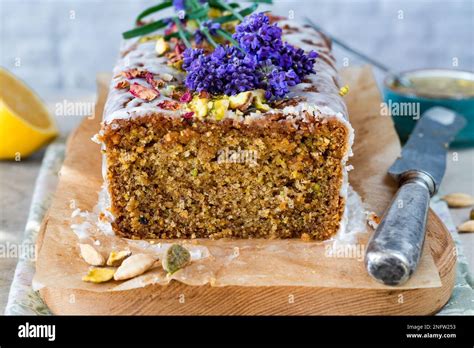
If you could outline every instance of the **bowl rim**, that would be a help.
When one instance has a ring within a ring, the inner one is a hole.
[[[383,84],[385,88],[398,95],[415,98],[422,98],[430,100],[450,100],[454,101],[467,100],[474,100],[474,96],[436,96],[424,94],[417,94],[413,92],[396,90],[390,82],[393,81],[393,75],[388,75],[383,79]],[[403,71],[399,72],[400,75],[412,75],[416,73],[423,72],[450,72],[460,74],[467,74],[472,76],[472,80],[474,81],[474,71],[465,70],[442,68],[421,68],[419,69],[415,69]]]

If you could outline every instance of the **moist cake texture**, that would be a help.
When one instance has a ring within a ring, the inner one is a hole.
[[[202,93],[191,100],[182,84],[186,74],[169,63],[170,55],[160,57],[156,52],[156,42],[152,40],[128,40],[124,42],[120,59],[114,71],[99,138],[102,143],[104,156],[103,173],[113,218],[112,227],[117,234],[132,239],[159,238],[301,238],[307,240],[326,240],[343,228],[347,182],[346,162],[350,154],[353,132],[348,120],[345,105],[339,93],[341,87],[331,52],[330,41],[312,28],[297,25],[292,21],[279,21],[279,26],[283,28],[284,40],[305,50],[315,50],[319,55],[315,64],[316,74],[309,75],[303,82],[291,88],[288,98],[274,102],[262,101],[256,93],[246,94],[242,105],[219,112],[222,100]],[[148,98],[126,89],[137,81],[147,87],[159,86],[159,94]],[[200,115],[203,108],[209,112]]]

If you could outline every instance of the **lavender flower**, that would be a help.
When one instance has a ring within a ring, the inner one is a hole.
[[[184,53],[183,54],[183,64],[182,66],[184,70],[189,71],[187,70],[192,70],[198,67],[199,67],[200,63],[201,60],[204,55],[204,50],[202,49],[186,49]]]
[[[218,46],[212,53],[205,55],[202,49],[188,49],[184,52],[183,67],[188,73],[185,80],[186,85],[190,90],[199,91],[206,91],[212,94],[220,94],[233,95],[245,91],[259,88],[260,84],[259,80],[259,76],[256,72],[257,65],[255,60],[239,51],[236,47],[228,46]]]
[[[207,20],[202,23],[202,27],[203,27],[207,28],[212,35],[215,35],[217,31],[217,30],[221,28],[221,24],[213,21],[211,20]]]
[[[183,68],[188,72],[185,82],[188,89],[196,91],[206,91],[212,94],[223,94],[232,95],[241,92],[261,88],[266,90],[266,98],[270,100],[282,98],[289,93],[291,87],[301,82],[306,75],[314,72],[314,63],[317,56],[316,52],[312,51],[306,54],[303,50],[282,42],[282,31],[278,26],[270,24],[269,19],[263,12],[246,17],[244,21],[236,27],[236,32],[232,37],[237,41],[244,52],[232,46],[218,46],[215,51],[207,55],[200,49],[189,49],[185,51],[184,56]],[[211,33],[219,28],[212,23],[206,22],[206,27]]]
[[[243,22],[236,27],[236,31],[233,37],[239,44],[241,48],[251,55],[255,56],[260,62],[271,58],[275,58],[282,46],[282,30],[276,24],[272,25],[268,17],[263,13],[257,13],[246,17]]]
[[[269,61],[265,66],[260,66],[258,71],[261,77],[261,82],[262,84],[260,88],[266,89],[265,98],[269,100],[282,98],[290,92],[289,88],[301,82],[297,74],[292,70],[286,71],[277,66],[272,65]]]
[[[201,23],[201,28],[195,32],[194,36],[196,44],[200,44],[205,38],[205,36],[203,32],[202,31],[203,29],[207,29],[209,31],[210,35],[216,35],[218,29],[221,29],[221,24],[210,20],[205,21]]]
[[[285,70],[293,69],[296,74],[300,80],[304,78],[307,74],[315,73],[314,66],[315,60],[318,55],[316,51],[310,51],[307,55],[303,49],[297,48],[285,42],[281,49],[280,49],[276,64]]]
[[[176,11],[185,11],[186,9],[186,0],[174,0],[172,1],[173,7],[174,7]]]
[[[175,9],[177,12],[182,11],[186,11],[186,0],[172,0],[172,4]],[[207,2],[207,0],[199,0],[200,3],[203,4]]]

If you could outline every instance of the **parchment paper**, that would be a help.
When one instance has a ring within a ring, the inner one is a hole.
[[[36,289],[46,286],[56,288],[79,289],[97,292],[132,289],[154,283],[166,285],[172,279],[191,285],[201,285],[209,283],[214,286],[238,285],[245,286],[294,286],[360,288],[388,288],[371,279],[366,273],[363,262],[365,245],[373,229],[367,226],[367,232],[359,235],[355,244],[346,245],[336,244],[332,241],[324,242],[305,242],[298,240],[205,240],[179,241],[191,250],[194,261],[191,265],[168,278],[159,265],[143,275],[128,281],[97,284],[85,283],[81,279],[89,267],[79,256],[78,238],[71,227],[81,216],[71,217],[73,210],[93,212],[102,183],[100,147],[89,139],[98,131],[110,76],[109,74],[98,75],[99,96],[94,115],[84,121],[69,139],[68,148],[55,197],[38,239],[36,273],[33,283]],[[400,145],[390,117],[380,116],[380,96],[369,67],[345,69],[341,74],[350,87],[350,92],[346,97],[351,122],[355,130],[354,157],[350,160],[355,169],[350,172],[350,183],[361,196],[367,209],[381,216],[395,191],[395,185],[386,174],[387,169],[400,152]],[[160,256],[169,245],[169,241],[156,241],[152,244],[145,241],[130,241],[98,231],[93,224],[82,240],[92,244],[105,255],[113,249],[129,248],[134,252],[145,252]],[[427,242],[417,271],[409,281],[398,289],[441,287],[441,281]],[[94,220],[94,214],[86,214],[85,219]]]

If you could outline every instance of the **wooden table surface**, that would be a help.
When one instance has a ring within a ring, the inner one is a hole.
[[[21,242],[27,218],[36,179],[44,153],[44,149],[27,159],[20,162],[0,162],[0,244],[15,244]],[[450,151],[447,163],[447,171],[440,189],[440,193],[462,192],[474,195],[474,148]],[[17,258],[1,258],[0,263],[0,313],[4,312],[12,279],[14,274]],[[460,235],[465,255],[467,256],[471,270],[474,265],[474,233]],[[62,134],[66,135],[81,120],[77,117],[73,119],[57,120]],[[463,209],[450,209],[453,219],[456,225],[468,219],[470,208]],[[50,109],[55,106],[50,104]],[[93,100],[93,96],[88,97]]]

